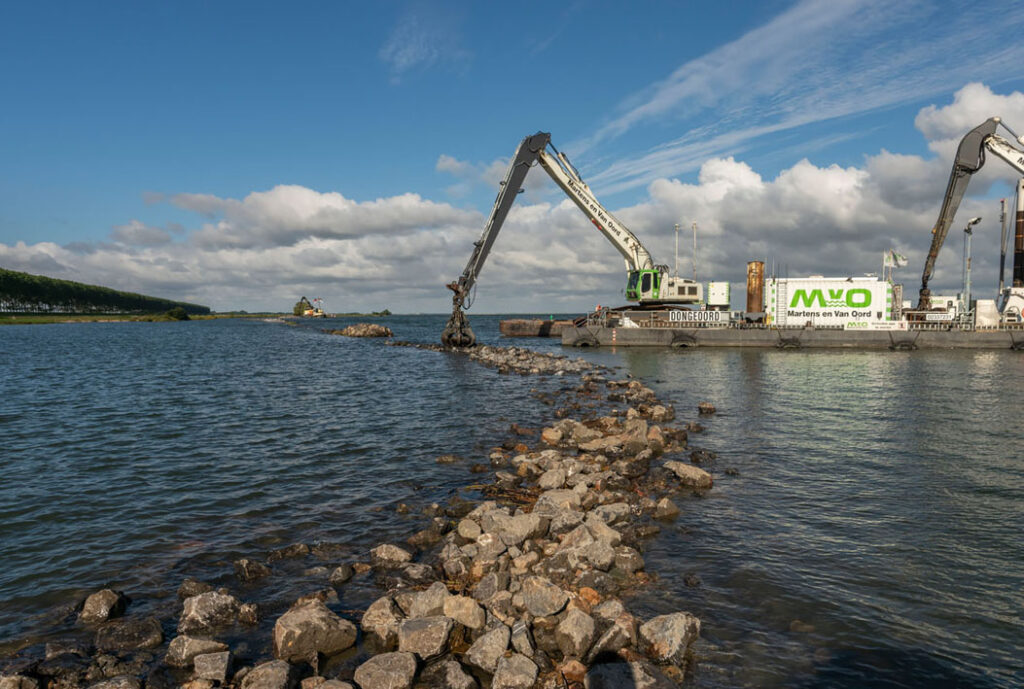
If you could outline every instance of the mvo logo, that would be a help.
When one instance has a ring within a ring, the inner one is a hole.
[[[794,308],[801,304],[806,307],[818,306],[823,307],[835,307],[846,306],[852,308],[865,308],[870,306],[872,301],[872,295],[870,290],[862,288],[849,289],[851,290],[837,289],[829,289],[827,301],[825,295],[825,290],[819,289],[808,290],[802,289],[796,289],[789,307]]]

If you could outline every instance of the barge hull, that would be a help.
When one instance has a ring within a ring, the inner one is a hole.
[[[950,330],[863,331],[805,328],[647,328],[611,327],[595,325],[579,326],[570,325],[561,331],[562,344],[566,346],[585,347],[591,346],[658,347],[757,347],[796,348],[892,349],[899,350],[928,349],[1024,349],[1024,330],[980,330],[972,331]]]

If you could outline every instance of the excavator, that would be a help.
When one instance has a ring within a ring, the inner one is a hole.
[[[702,295],[701,285],[693,280],[670,275],[667,265],[655,264],[649,252],[632,232],[601,205],[566,156],[552,145],[550,133],[540,132],[524,138],[517,149],[499,189],[490,216],[459,280],[446,285],[453,293],[452,315],[441,335],[442,345],[457,347],[471,347],[477,342],[464,311],[470,307],[472,290],[486,259],[530,168],[538,163],[555,182],[623,256],[627,271],[626,299],[646,307],[701,303]]]
[[[1004,161],[1020,174],[1024,176],[1024,152],[996,132],[1001,125],[1017,143],[1024,144],[1024,136],[1018,136],[998,117],[992,117],[966,134],[960,142],[937,221],[932,231],[933,235],[931,246],[924,267],[917,311],[929,311],[931,294],[928,284],[932,276],[938,254],[944,242],[972,175],[979,171],[985,163],[986,152],[992,153]],[[1024,268],[1024,256],[1015,255],[1015,273]]]

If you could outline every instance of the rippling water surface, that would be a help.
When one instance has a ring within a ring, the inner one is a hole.
[[[705,398],[720,408],[692,443],[715,451],[716,488],[701,498],[680,499],[684,513],[647,547],[648,568],[661,576],[630,604],[645,615],[684,609],[700,616],[704,624],[694,687],[1016,687],[1024,683],[1024,544],[1024,355],[1008,352],[830,352],[718,349],[684,351],[588,350],[583,356],[643,378],[686,417]],[[67,606],[102,585],[130,592],[139,608],[173,613],[173,590],[186,574],[232,586],[230,561],[296,542],[323,543],[355,558],[380,540],[404,538],[423,521],[394,514],[399,501],[418,506],[455,495],[472,480],[464,466],[436,464],[438,454],[454,453],[479,461],[514,422],[537,426],[551,413],[530,394],[531,388],[556,389],[567,381],[503,376],[458,357],[326,335],[316,329],[345,324],[340,321],[301,328],[257,321],[79,324],[0,328],[0,640],[15,648],[67,622]],[[389,318],[400,339],[435,342],[444,317]],[[324,575],[295,571],[272,591],[285,604]],[[497,342],[497,317],[474,317],[473,324],[484,341]],[[526,340],[513,343],[560,352],[553,341]],[[696,574],[701,584],[687,587],[684,574]]]

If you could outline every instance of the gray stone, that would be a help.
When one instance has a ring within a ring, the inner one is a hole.
[[[231,663],[231,653],[227,650],[219,652],[196,655],[194,659],[195,677],[199,679],[206,679],[211,680],[220,684],[225,684],[230,671]]]
[[[508,589],[510,578],[508,572],[491,572],[480,579],[473,590],[473,596],[477,601],[485,602],[490,599],[497,593]]]
[[[664,463],[664,467],[672,471],[677,477],[682,485],[700,489],[707,489],[711,488],[713,484],[713,480],[710,474],[702,469],[692,465],[677,461],[668,461]]]
[[[474,559],[478,561],[485,560],[493,560],[506,551],[507,547],[502,539],[497,535],[493,533],[482,533],[476,541],[477,553]]]
[[[383,544],[374,548],[370,551],[372,563],[376,566],[387,568],[396,568],[412,560],[412,554],[406,550],[397,546],[389,544]]]
[[[644,562],[642,557],[638,551],[628,546],[621,546],[615,550],[615,567],[625,574],[630,575],[644,568]]]
[[[564,486],[566,479],[566,472],[560,468],[556,468],[547,471],[541,475],[538,481],[538,487],[544,490],[550,490],[559,489]]]
[[[164,661],[170,666],[182,668],[191,666],[195,657],[202,654],[216,653],[228,650],[228,645],[217,641],[197,638],[186,635],[179,635],[170,642]]]
[[[78,617],[79,622],[90,624],[103,622],[122,615],[126,607],[127,601],[125,597],[121,592],[110,589],[104,589],[90,595],[85,601],[82,609]]]
[[[536,650],[532,634],[531,635],[530,626],[526,620],[519,620],[513,624],[511,631],[511,642],[514,649],[518,652],[532,658]]]
[[[656,662],[673,664],[680,667],[684,665],[686,652],[691,644],[699,637],[700,627],[700,620],[687,613],[675,613],[656,617],[641,625],[639,631],[642,650]]]
[[[282,660],[274,660],[257,666],[247,673],[241,683],[241,689],[293,689],[296,684],[297,668]]]
[[[630,515],[630,508],[628,504],[623,502],[619,502],[595,507],[590,513],[609,525],[613,525],[627,520]]]
[[[197,580],[190,577],[185,579],[179,587],[177,593],[178,599],[183,600],[204,593],[213,591],[213,587],[209,584]]]
[[[593,663],[594,659],[603,653],[614,653],[634,643],[636,638],[635,621],[629,613],[623,613],[616,619],[592,646],[590,650],[586,655],[585,661],[588,665]]]
[[[499,662],[491,684],[492,689],[531,689],[534,685],[538,672],[537,665],[528,657],[515,653],[507,657],[502,657]]]
[[[585,676],[584,683],[585,689],[621,689],[625,687],[632,689],[677,689],[677,684],[668,678],[656,668],[646,663],[617,661],[608,663],[601,663],[590,668]]]
[[[465,656],[466,662],[491,674],[495,673],[499,660],[503,655],[508,646],[510,638],[510,632],[507,626],[500,624],[493,629],[478,638],[468,650]]]
[[[383,649],[389,649],[395,646],[398,640],[398,629],[402,614],[391,597],[382,597],[369,606],[362,618],[360,625],[364,635]]]
[[[182,614],[178,626],[178,632],[186,634],[199,633],[208,633],[232,625],[236,621],[240,608],[240,602],[233,596],[212,591],[187,598],[184,602]]]
[[[399,651],[414,653],[422,659],[428,660],[444,653],[447,649],[447,643],[454,624],[452,619],[442,616],[436,616],[404,620],[399,624],[398,637]]]
[[[96,648],[101,651],[132,651],[159,647],[163,641],[163,632],[159,622],[155,617],[142,618],[128,618],[115,620],[108,622],[97,631],[95,642]]]
[[[533,513],[545,515],[555,515],[564,510],[575,510],[579,509],[581,502],[580,494],[573,490],[559,489],[543,492],[535,505]]]
[[[234,568],[236,577],[243,582],[251,582],[270,575],[271,571],[269,567],[260,562],[246,558],[242,558],[234,562]]]
[[[239,608],[238,617],[238,621],[242,624],[250,626],[255,626],[260,622],[261,618],[260,611],[258,605],[254,603],[244,603]]]
[[[501,522],[499,534],[501,539],[506,546],[518,546],[528,539],[542,537],[547,531],[549,520],[534,513],[516,515]]]
[[[658,501],[653,511],[653,516],[657,519],[672,519],[680,514],[680,510],[671,500],[666,497]]]
[[[626,612],[624,605],[618,599],[610,598],[597,605],[592,609],[592,616],[605,624],[612,624],[621,615]]]
[[[0,689],[39,689],[39,683],[37,679],[28,676],[13,674],[15,675],[4,676],[0,677]]]
[[[468,629],[477,630],[482,628],[486,620],[485,610],[473,598],[466,596],[450,596],[445,599],[442,612],[446,616],[454,620]]]
[[[622,538],[621,533],[609,526],[601,520],[591,515],[587,520],[586,525],[589,530],[596,540],[602,541],[613,547],[620,545]]]
[[[531,614],[537,617],[554,615],[561,611],[567,603],[569,598],[566,592],[545,578],[531,575],[523,580],[522,591],[524,606]]]
[[[437,580],[437,575],[432,567],[424,563],[408,563],[401,567],[401,572],[402,578],[414,585],[424,585]]]
[[[415,618],[432,617],[444,614],[445,602],[450,595],[444,583],[436,582],[427,589],[416,594],[410,607],[408,617]]]
[[[277,619],[274,628],[274,651],[277,658],[291,662],[309,661],[319,654],[330,656],[340,652],[354,645],[357,634],[355,625],[331,612],[322,601],[316,599],[300,606],[294,607]]]
[[[570,608],[565,617],[558,625],[555,632],[555,637],[563,656],[569,657],[582,658],[590,648],[595,638],[595,622],[589,615],[576,608]]]
[[[558,535],[570,532],[584,522],[584,513],[573,510],[565,510],[557,513],[551,519],[549,530],[552,535]]]
[[[475,689],[478,685],[476,679],[466,672],[459,662],[452,660],[445,660],[433,664],[424,669],[420,679],[422,685],[434,689]]]
[[[331,585],[335,587],[339,587],[344,584],[352,578],[354,574],[354,568],[349,563],[344,563],[335,568],[330,574],[328,580]]]
[[[417,666],[415,655],[408,652],[393,652],[373,656],[357,668],[354,675],[354,680],[361,689],[411,689]]]
[[[126,675],[122,675],[90,685],[89,689],[141,689],[142,684],[138,678]]]
[[[615,564],[616,552],[606,541],[595,541],[595,542],[581,549],[582,556],[595,568],[602,571],[608,571]]]
[[[480,525],[471,519],[465,518],[458,523],[457,530],[458,535],[467,540],[472,541],[476,540],[482,532]]]

